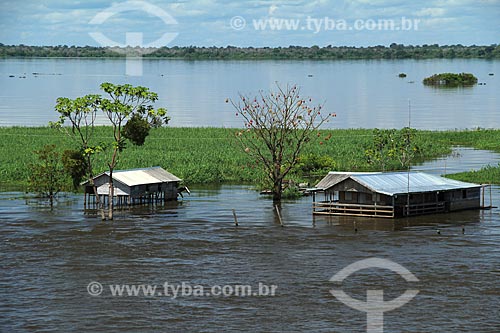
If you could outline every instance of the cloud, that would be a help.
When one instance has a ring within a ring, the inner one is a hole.
[[[436,8],[423,8],[414,14],[417,16],[428,16],[435,17],[442,16],[446,13],[446,9],[442,8],[438,8],[434,7]]]
[[[500,0],[423,0],[419,1],[387,0],[253,0],[244,1],[224,0],[178,0],[174,1],[144,0],[165,10],[180,23],[174,27],[166,27],[161,21],[145,13],[124,12],[111,18],[99,28],[111,37],[124,38],[125,31],[136,31],[152,38],[168,29],[178,31],[179,35],[175,42],[181,45],[254,45],[267,46],[348,44],[359,45],[387,44],[387,41],[408,44],[427,44],[435,40],[444,41],[459,41],[464,44],[498,43],[498,32],[500,28]],[[96,14],[115,4],[122,3],[126,0],[46,0],[42,1],[30,0],[17,1],[11,0],[0,0],[0,42],[11,44],[95,44],[88,34],[91,29],[88,23]],[[325,32],[318,34],[296,31],[262,32],[250,28],[251,19],[270,17],[291,18],[304,20],[308,17],[342,19],[352,21],[358,19],[386,19],[417,18],[422,20],[420,31],[411,33],[381,32]],[[243,16],[247,21],[247,28],[241,31],[233,31],[228,24],[233,16]]]

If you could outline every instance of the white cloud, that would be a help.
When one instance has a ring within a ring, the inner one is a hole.
[[[417,16],[425,16],[436,17],[443,16],[446,12],[447,11],[443,8],[439,8],[436,7],[432,8],[423,8],[414,14]]]

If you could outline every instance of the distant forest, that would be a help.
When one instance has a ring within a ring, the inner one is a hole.
[[[0,42],[0,57],[123,57],[127,54],[135,54],[153,58],[164,58],[194,60],[263,60],[267,59],[322,60],[347,59],[404,59],[467,58],[500,59],[500,45],[494,44],[489,46],[437,45],[439,44],[415,46],[398,44],[394,43],[387,47],[382,45],[367,47],[328,46],[324,47],[315,46],[307,47],[298,46],[278,47],[236,47],[232,46],[222,47],[198,47],[194,46],[182,47],[167,47],[143,49],[139,48],[115,48],[84,46],[70,46],[64,45],[48,46],[5,45]]]

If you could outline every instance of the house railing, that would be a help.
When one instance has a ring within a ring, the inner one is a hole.
[[[380,217],[392,218],[395,216],[394,207],[392,206],[378,205],[374,204],[370,205],[364,204],[355,204],[334,202],[328,201],[322,202],[313,202],[313,214],[353,216]]]
[[[446,208],[445,202],[434,202],[432,203],[410,204],[409,208],[408,210],[408,205],[404,205],[403,208],[403,216],[421,215],[428,214],[444,212]]]

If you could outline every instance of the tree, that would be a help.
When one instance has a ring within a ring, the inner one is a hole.
[[[58,128],[79,143],[81,154],[86,157],[87,173],[89,182],[93,188],[96,200],[101,209],[101,218],[105,220],[104,208],[100,201],[93,180],[93,160],[96,154],[103,152],[110,147],[111,156],[108,162],[109,178],[109,197],[108,218],[113,220],[113,205],[114,189],[112,176],[121,152],[126,148],[127,137],[134,144],[143,145],[151,128],[167,124],[170,118],[166,114],[166,109],[162,108],[154,109],[152,103],[158,100],[158,95],[145,87],[139,86],[135,87],[129,84],[119,85],[105,82],[99,87],[110,97],[103,97],[99,95],[88,95],[74,99],[62,98],[57,98],[56,110],[60,115],[59,121],[51,124],[51,126]],[[109,143],[103,142],[97,143],[93,137],[96,117],[99,111],[104,113],[111,123],[113,141]],[[72,172],[76,177],[80,170],[73,168]],[[63,126],[66,121],[70,122],[71,127]],[[68,169],[73,163],[68,159]],[[129,120],[133,121],[127,126]]]
[[[87,160],[84,154],[81,150],[73,150],[69,149],[64,151],[62,155],[62,161],[65,172],[71,177],[73,185],[73,189],[76,190],[87,173],[88,168],[89,168]]]
[[[51,207],[53,204],[54,197],[60,192],[64,185],[65,180],[64,175],[64,170],[61,162],[60,155],[57,151],[55,145],[46,145],[41,149],[34,152],[38,157],[38,163],[35,163],[30,166],[31,173],[29,179],[30,188],[43,196],[49,198]]]
[[[152,104],[158,100],[158,95],[145,87],[139,86],[135,87],[129,84],[117,85],[110,83],[103,83],[100,88],[110,97],[101,99],[100,103],[100,107],[111,123],[113,132],[112,153],[111,157],[108,163],[109,177],[109,196],[108,219],[113,220],[113,200],[114,194],[113,175],[113,171],[117,165],[120,153],[126,148],[126,140],[128,136],[133,143],[142,145],[152,125],[160,127],[163,123],[167,124],[170,119],[166,114],[166,109],[162,108],[154,109]],[[127,123],[131,118],[133,122],[131,127],[140,127],[141,130],[134,133],[130,133],[130,127],[127,127]],[[148,122],[148,126],[142,126],[144,122]]]
[[[272,186],[273,201],[280,202],[282,195],[282,185],[284,179],[296,165],[299,161],[299,155],[304,147],[313,137],[314,132],[323,124],[336,115],[329,113],[322,113],[322,105],[308,106],[313,100],[301,98],[299,87],[287,85],[284,89],[277,83],[277,90],[266,93],[261,91],[257,97],[251,98],[240,94],[237,102],[228,99],[236,109],[236,115],[243,118],[245,129],[237,132],[236,136],[246,153],[261,165]]]
[[[365,151],[365,155],[367,159],[368,163],[375,166],[382,171],[385,171],[388,165],[391,160],[391,154],[390,152],[393,148],[393,144],[394,136],[396,131],[393,129],[389,130],[385,130],[373,129],[373,141],[370,146]]]
[[[387,130],[373,129],[373,141],[369,147],[365,150],[365,155],[369,164],[376,166],[376,168],[382,171],[392,168],[397,164],[397,168],[401,168],[405,169],[410,167],[411,162],[420,151],[420,149],[414,140],[416,132],[415,130],[405,126],[402,130],[389,129]]]
[[[95,121],[102,99],[99,95],[90,94],[85,96],[72,99],[62,97],[57,99],[55,109],[60,114],[59,121],[49,123],[50,126],[58,129],[67,135],[70,139],[74,141],[78,147],[78,151],[85,160],[85,173],[96,197],[96,204],[100,209],[101,215],[101,219],[105,220],[104,208],[97,193],[97,189],[94,183],[94,171],[93,173],[95,155],[105,150],[105,144],[101,143],[96,143],[94,137]],[[67,159],[66,168],[69,171],[71,161]],[[74,169],[69,173],[79,173],[74,165]],[[64,126],[65,122],[69,122],[70,126]]]

